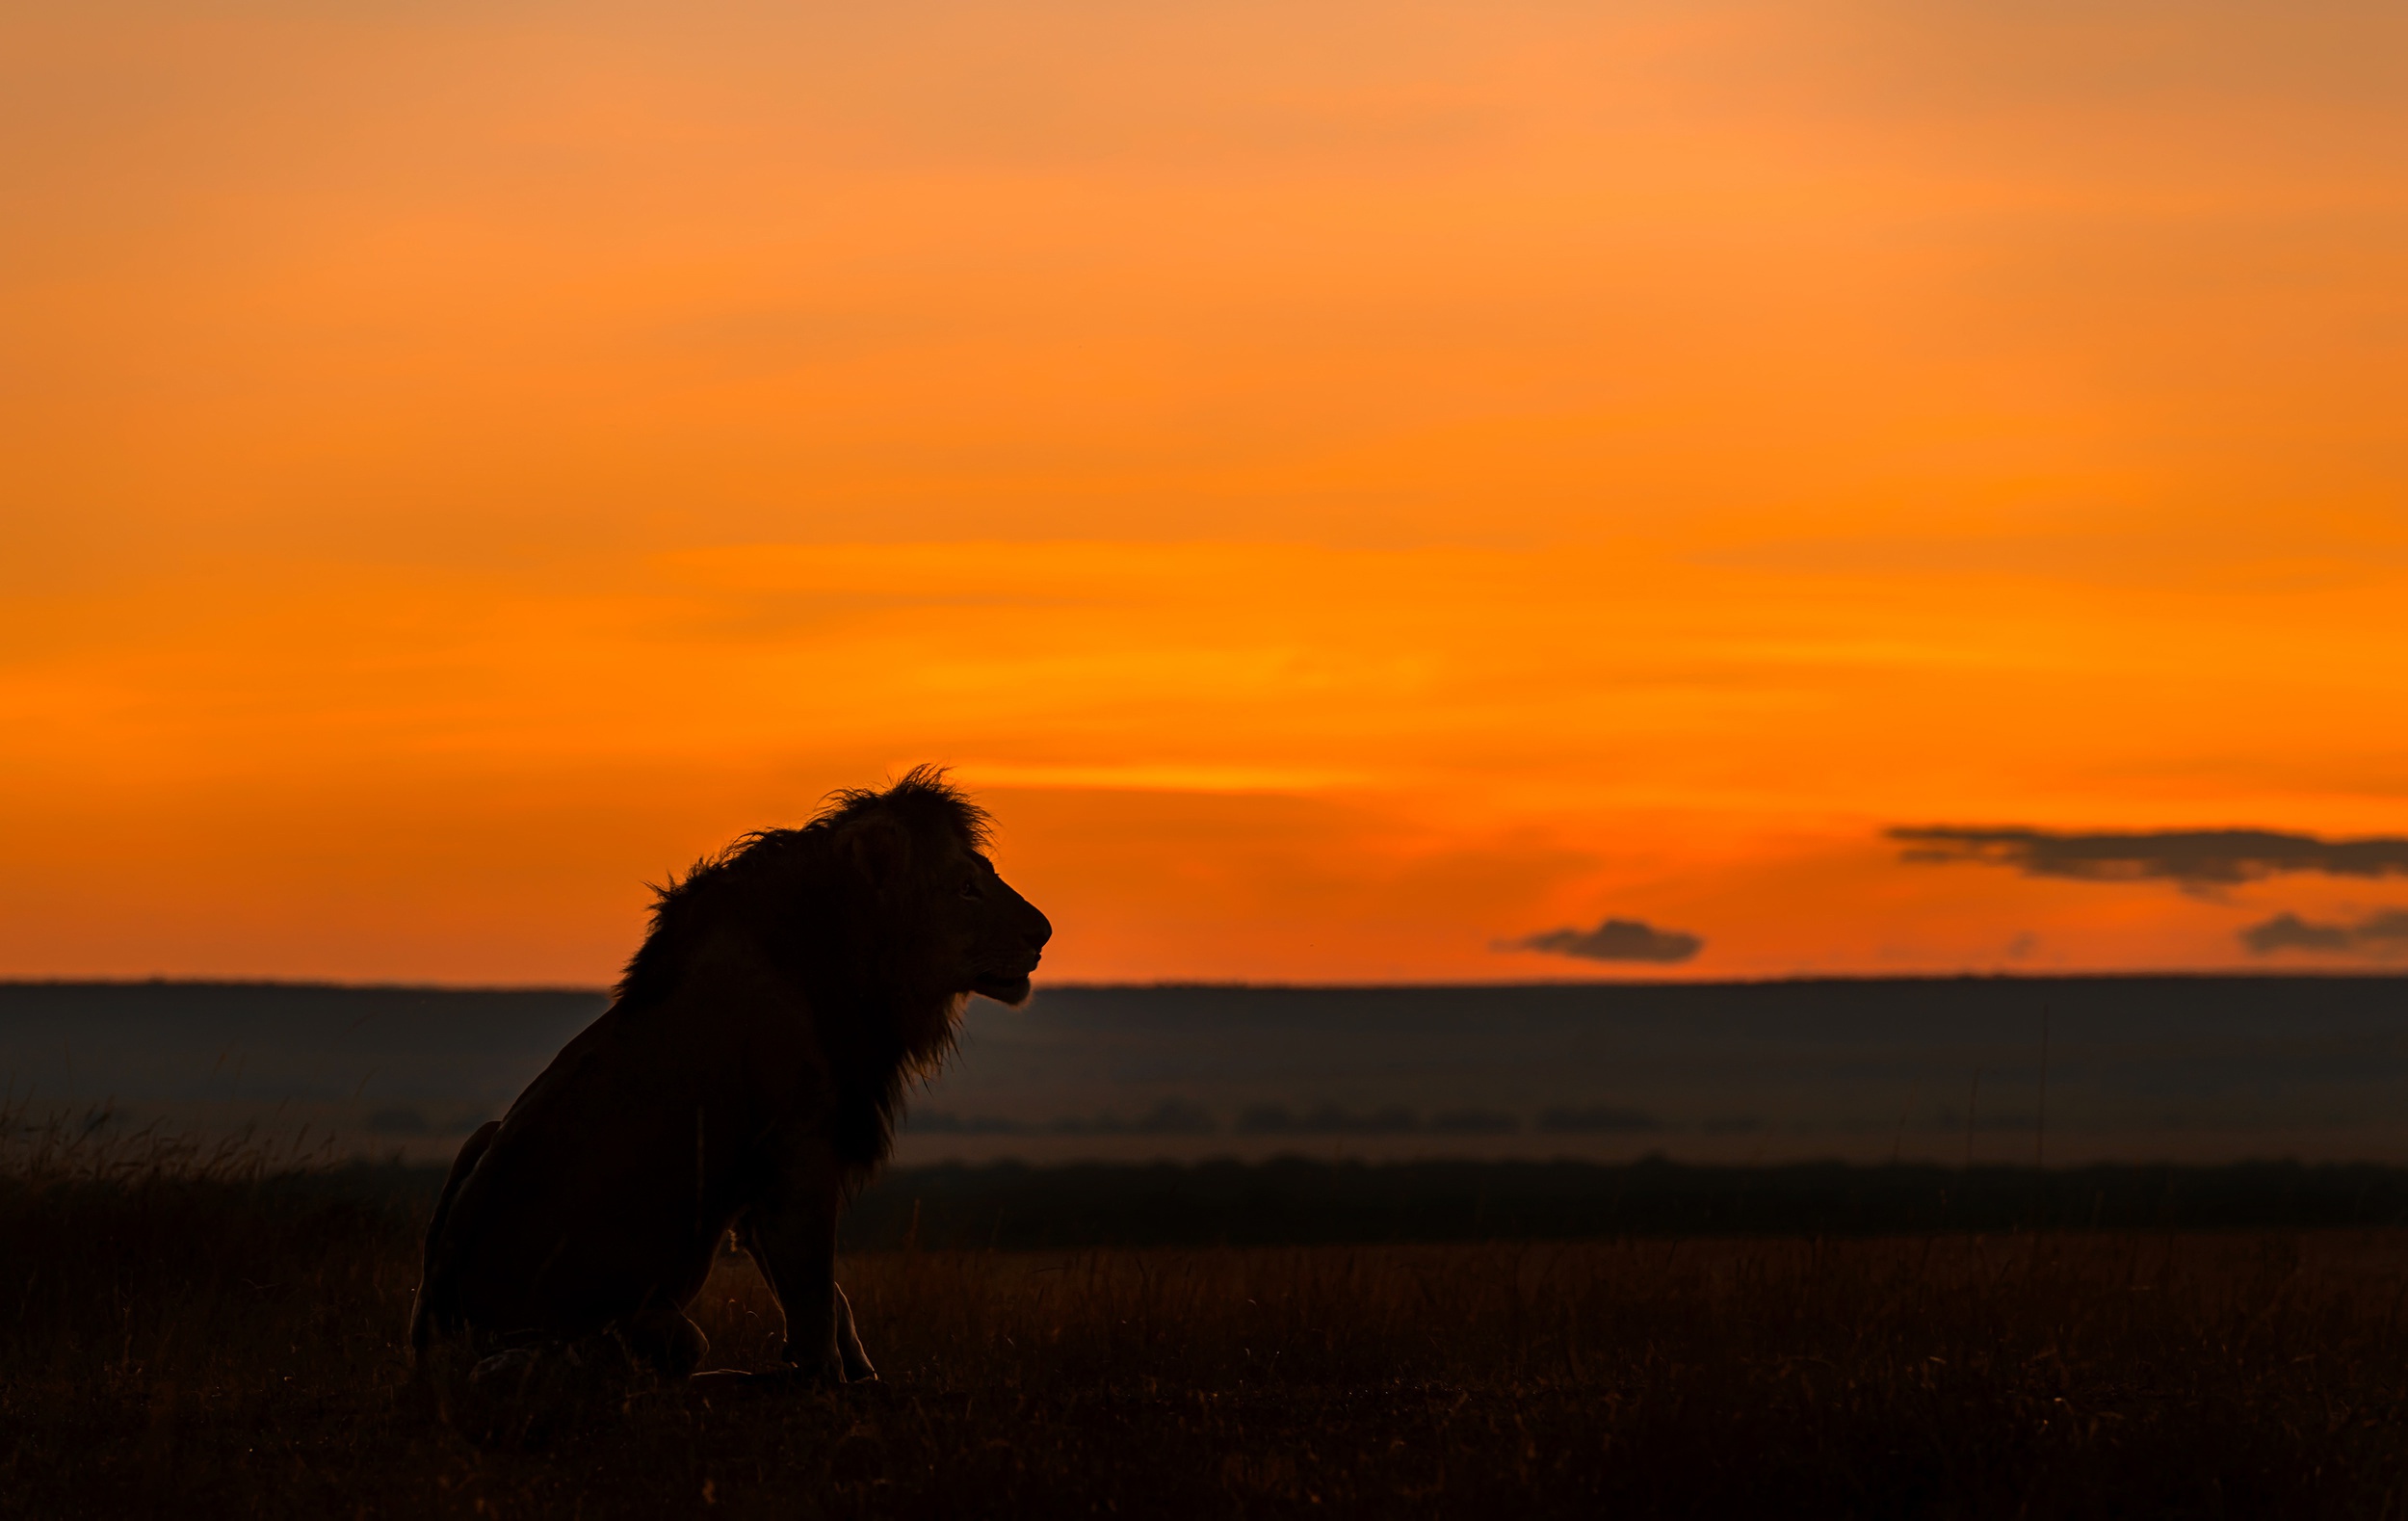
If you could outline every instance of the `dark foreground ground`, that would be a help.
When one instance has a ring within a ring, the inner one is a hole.
[[[842,1272],[886,1387],[849,1395],[641,1388],[559,1418],[535,1445],[475,1446],[408,1399],[402,1335],[426,1194],[415,1174],[293,1181],[107,1167],[0,1178],[0,1512],[46,1516],[1191,1515],[1324,1514],[2391,1515],[2408,1500],[2408,1232],[2388,1229],[2066,1230],[1822,1238],[1717,1236],[1521,1244],[1119,1246],[1045,1251],[917,1245],[853,1253]],[[757,1366],[771,1351],[773,1314],[747,1262],[728,1258],[699,1311],[720,1364]]]

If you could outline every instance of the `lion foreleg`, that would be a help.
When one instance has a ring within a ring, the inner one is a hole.
[[[824,1199],[807,1196],[782,1201],[778,1208],[755,1211],[746,1233],[746,1246],[754,1254],[779,1304],[786,1323],[785,1360],[798,1370],[830,1383],[845,1382],[849,1371],[842,1344],[849,1337],[850,1316],[834,1280],[835,1200],[832,1194]]]
[[[855,1383],[877,1381],[879,1376],[865,1354],[856,1331],[854,1318],[848,1298],[839,1285],[832,1285],[834,1291],[837,1329],[837,1343],[846,1381]]]

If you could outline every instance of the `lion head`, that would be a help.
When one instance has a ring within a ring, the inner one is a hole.
[[[758,946],[831,1007],[878,1010],[910,1065],[932,1060],[948,1045],[964,1000],[975,992],[1011,1005],[1025,1001],[1052,928],[1045,916],[1001,879],[986,855],[989,817],[933,768],[923,765],[886,788],[839,791],[805,826],[749,833],[658,892],[652,931],[631,961],[618,990],[622,1001],[638,1004],[667,997],[711,937],[735,932]]]
[[[1052,929],[1047,917],[1001,879],[986,853],[989,824],[984,812],[946,782],[940,770],[922,766],[883,792],[861,790],[837,794],[824,820],[880,923],[907,929],[905,943],[891,948],[936,993],[977,993],[1012,1006],[1025,1002]]]

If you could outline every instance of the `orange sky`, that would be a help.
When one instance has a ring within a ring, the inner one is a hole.
[[[2408,905],[2408,879],[2294,874],[2203,890],[1901,862],[1885,827],[1937,822],[2132,830],[2243,825],[2339,837],[2408,833],[2408,18],[2386,4],[738,4],[40,3],[0,13],[0,973],[603,982],[639,933],[645,878],[919,759],[952,762],[1000,816],[1002,866],[1055,917],[1058,978],[1440,979],[2381,962],[2385,946],[2253,959],[2237,932],[2280,911],[2344,926]],[[1700,935],[1704,952],[1670,968],[1496,950],[1499,941],[1613,916]]]

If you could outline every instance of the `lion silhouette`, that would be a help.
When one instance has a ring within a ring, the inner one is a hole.
[[[450,1171],[429,1228],[409,1340],[422,1373],[437,1351],[465,1352],[471,1361],[606,1340],[655,1372],[681,1378],[698,1368],[708,1342],[685,1314],[730,1230],[761,1268],[786,1319],[784,1358],[797,1377],[832,1384],[875,1378],[833,1271],[842,1204],[886,1157],[903,1087],[942,1061],[970,993],[1020,1004],[1052,929],[1046,917],[1001,879],[985,855],[989,819],[934,768],[920,767],[883,791],[845,791],[802,827],[749,833],[658,892],[648,934],[629,963],[611,1008],[569,1042],[505,1115],[470,1136]]]

